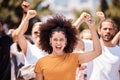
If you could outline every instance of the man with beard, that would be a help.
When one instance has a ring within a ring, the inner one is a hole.
[[[116,27],[114,22],[110,19],[103,19],[105,20],[101,21],[100,26],[98,30],[98,32],[100,36],[100,42],[102,46],[102,54],[98,57],[92,61],[88,63],[87,69],[87,73],[89,74],[87,74],[88,80],[119,80],[119,76],[120,64],[120,47],[116,45],[115,45],[111,42],[113,38],[114,37],[117,30],[117,27]]]

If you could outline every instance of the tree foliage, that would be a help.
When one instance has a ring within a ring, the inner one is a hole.
[[[21,3],[25,0],[0,0],[0,19],[7,24],[9,29],[11,28],[15,28],[19,26],[18,25],[20,24],[22,18],[23,12],[21,6],[20,7]],[[45,15],[44,16],[52,13],[52,12],[49,8],[49,3],[48,5],[39,7],[44,0],[29,0],[31,7],[31,9],[33,9],[37,10],[37,14],[38,13],[36,17],[37,19],[35,20],[38,20],[41,16]],[[31,21],[33,20],[32,18]],[[30,25],[32,25],[31,23]]]
[[[119,30],[120,28],[120,0],[111,0],[111,3],[109,5],[108,3],[106,4],[102,3],[103,0],[102,0],[101,0],[101,10],[105,13],[105,16],[110,18],[114,20],[118,27]],[[104,7],[105,6],[109,6],[107,7],[109,8]],[[103,1],[107,1],[105,0]],[[103,7],[102,5],[104,5]]]

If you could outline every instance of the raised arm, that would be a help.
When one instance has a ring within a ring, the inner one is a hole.
[[[80,54],[79,58],[79,62],[80,64],[83,63],[87,62],[92,60],[98,56],[102,53],[102,51],[100,43],[96,30],[95,24],[95,20],[91,17],[90,17],[88,18],[87,18],[85,22],[86,22],[89,27],[90,30],[92,35],[93,45],[93,50],[88,52],[83,53],[85,54]]]
[[[13,36],[17,38],[18,44],[19,44],[21,49],[22,49],[23,53],[26,54],[27,48],[27,41],[24,36],[24,34],[26,31],[28,27],[29,20],[35,16],[36,16],[37,12],[34,10],[28,10],[27,14],[26,15],[24,19],[23,17],[23,21],[22,19],[21,23],[18,28],[14,31],[14,35]]]
[[[36,79],[34,80],[44,80],[43,74],[39,73],[36,74]]]
[[[27,15],[27,12],[30,9],[30,4],[28,2],[25,1],[22,2],[21,6],[23,10],[23,17],[22,17],[22,21],[25,17]],[[16,35],[16,33],[17,31],[14,30],[14,32],[12,33],[13,40],[15,42],[18,41],[18,35]],[[21,30],[21,32],[18,33],[23,34],[26,32],[27,28],[25,28],[25,29]],[[25,25],[28,26],[28,24]],[[17,29],[16,30],[17,30]]]
[[[30,11],[30,3],[29,3],[25,1],[23,1],[21,5],[21,7],[23,10],[23,14],[22,21],[26,16],[29,9]],[[23,35],[27,30],[27,27],[22,28],[22,31],[19,33]],[[27,24],[24,26],[28,26],[28,22]]]
[[[111,42],[112,44],[117,45],[117,44],[120,39],[120,30],[114,37]]]
[[[84,12],[80,15],[80,16],[73,24],[74,27],[78,30],[80,25],[84,22],[87,17],[91,17],[90,16],[88,13]]]

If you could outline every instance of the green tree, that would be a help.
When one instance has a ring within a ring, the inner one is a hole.
[[[105,16],[110,18],[114,20],[118,27],[119,30],[120,28],[120,13],[119,15],[120,9],[120,0],[111,0],[111,3],[110,4],[106,3],[108,1],[104,0],[101,0],[101,4],[100,8],[105,14]],[[105,3],[104,4],[104,2],[105,2]],[[104,5],[104,6],[103,7],[103,5]]]
[[[8,24],[8,28],[11,29],[9,28],[14,28],[18,27],[19,23],[20,24],[22,17],[23,12],[20,5],[21,5],[21,3],[25,0],[0,0],[0,19],[7,24]],[[52,12],[49,8],[49,4],[45,6],[41,6],[41,3],[45,0],[29,0],[29,1],[31,5],[31,9],[33,9],[37,10],[37,14],[38,13],[36,17],[30,20],[32,21],[34,19],[38,20],[38,18],[39,20],[41,16],[46,16],[44,15],[52,14]],[[30,29],[26,32],[30,33],[30,30],[32,29]],[[29,25],[32,26],[32,23]],[[29,28],[31,28],[30,26]],[[40,6],[42,7],[39,7]]]
[[[108,10],[108,5],[106,0],[100,0],[101,5],[100,3],[101,9],[101,11],[106,12],[104,11]]]

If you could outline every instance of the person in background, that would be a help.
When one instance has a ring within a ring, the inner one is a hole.
[[[71,80],[75,80],[75,78],[76,68],[81,64],[92,60],[101,54],[101,47],[99,41],[97,42],[95,41],[99,39],[98,38],[95,28],[95,22],[91,17],[85,18],[90,30],[91,30],[92,38],[94,46],[94,50],[87,52],[83,54],[77,53],[72,53],[74,48],[77,41],[76,34],[77,36],[76,30],[72,25],[72,24],[71,20],[67,19],[62,15],[56,14],[57,15],[53,15],[52,18],[48,18],[46,22],[42,23],[40,30],[40,44],[42,49],[49,53],[50,54],[40,59],[39,60],[37,63],[34,71],[35,71],[37,75],[36,79],[39,80]]]
[[[78,43],[75,47],[75,51],[74,49],[73,53],[81,51],[83,54],[85,50],[84,48],[85,46],[84,47],[84,42],[82,42],[86,40],[87,41],[91,41],[92,39],[91,31],[88,29],[84,29],[79,35]],[[87,80],[87,63],[83,63],[82,65],[81,63],[81,66],[77,68],[76,73],[76,80]],[[81,45],[81,43],[82,43],[82,44]],[[82,47],[82,48],[81,49],[81,47]]]
[[[0,20],[0,35],[5,35],[5,32],[3,28],[3,22],[4,21]]]
[[[1,66],[0,71],[0,80],[11,80],[11,76],[10,73],[11,75],[11,70],[10,57],[10,47],[15,40],[14,34],[9,35],[5,34],[4,30],[3,29],[3,24],[1,20],[0,22],[0,68]]]
[[[120,45],[119,43],[120,43],[119,39],[120,41],[120,31],[117,32],[117,31],[116,32],[118,33],[116,33],[115,37],[111,40],[111,44],[112,42],[115,46],[116,44]],[[101,11],[99,11],[97,12],[96,13],[97,16],[100,20],[101,21],[105,19],[105,16],[103,12]],[[116,24],[115,26],[117,26]]]
[[[25,62],[25,59],[23,58],[25,58],[21,51],[20,47],[19,46],[16,42],[14,42],[10,47],[10,54],[11,68],[11,80],[18,80],[17,75],[19,69],[23,66],[24,66]],[[9,29],[8,33],[6,34],[10,35],[16,30],[14,29]],[[14,51],[15,47],[18,48],[16,49],[18,50]],[[16,46],[15,46],[13,45],[16,43]]]
[[[88,70],[88,80],[119,80],[119,74],[120,58],[120,47],[119,47],[116,45],[115,45],[112,43],[111,42],[113,39],[115,35],[117,27],[116,29],[116,27],[114,22],[110,19],[105,19],[100,23],[100,27],[98,28],[98,32],[100,36],[100,40],[102,47],[102,55],[95,59],[91,62],[89,63],[87,67],[88,67],[87,72]]]
[[[87,80],[119,80],[119,66],[120,62],[119,64],[120,60],[119,62],[120,58],[119,53],[120,47],[119,47],[113,43],[112,44],[112,40],[113,40],[117,30],[115,29],[117,29],[115,24],[111,19],[107,19],[103,18],[105,19],[101,20],[99,30],[98,28],[98,32],[100,36],[100,42],[102,46],[102,55],[101,55],[93,60],[89,62],[88,61],[87,70]],[[94,49],[93,48],[91,43],[89,43],[89,49],[89,50],[88,49],[88,48],[85,47],[85,52],[86,52],[90,50]],[[80,20],[82,19],[78,19],[77,24],[79,25],[77,25],[78,27],[81,22]],[[99,14],[100,16],[103,15],[102,16],[105,14],[101,13],[103,14]],[[85,43],[84,45],[86,45]],[[115,65],[112,65],[113,64]]]
[[[84,29],[80,34],[80,39],[91,40],[92,40],[92,36],[90,30],[88,29]]]
[[[89,41],[91,44],[92,40],[91,42],[92,38],[91,31],[89,29],[85,29],[81,32],[80,33],[78,36],[78,38],[77,45],[76,45],[74,50],[73,53],[78,52],[83,53],[86,51],[85,47],[87,46],[84,44],[88,44]],[[87,66],[87,63],[83,63],[83,64],[80,65],[82,66],[77,67],[76,72],[76,80],[87,80],[87,68],[86,70]],[[79,26],[85,21],[84,18],[89,17],[91,16],[85,12],[83,12],[78,19],[74,22],[73,26],[78,30]],[[89,46],[86,47],[89,49]]]
[[[34,66],[35,65],[39,58],[43,57],[44,56],[48,54],[44,51],[42,50],[41,49],[40,43],[39,40],[40,42],[39,34],[40,36],[40,31],[39,29],[42,23],[43,22],[37,22],[33,24],[35,25],[33,25],[31,33],[33,35],[31,35],[33,39],[34,43],[35,44],[32,44],[28,41],[27,40],[25,37],[25,35],[24,35],[28,28],[28,22],[26,23],[24,22],[25,18],[26,18],[30,17],[28,15],[29,12],[33,12],[29,14],[33,15],[31,14],[35,15],[37,14],[35,10],[29,10],[30,8],[30,4],[28,2],[24,1],[23,2],[21,5],[22,8],[24,13],[23,14],[23,18],[21,23],[25,25],[22,26],[22,25],[18,27],[16,32],[14,33],[16,33],[17,41],[22,51],[25,56],[26,60],[25,66],[21,68],[24,69],[25,67],[32,66]],[[31,74],[29,71],[30,76],[26,74],[24,77],[22,74],[23,78],[27,78],[28,80],[28,78],[32,79],[30,78],[34,79],[35,75],[33,69],[35,67],[32,67],[31,72]],[[28,69],[27,69],[25,70],[30,70]],[[20,75],[21,77],[21,74]]]
[[[34,44],[32,44],[26,40],[24,33],[25,33],[28,27],[28,24],[25,24],[27,25],[19,28],[19,33],[18,31],[16,35],[18,38],[18,43],[20,47],[22,50],[22,51],[24,54],[29,65],[30,64],[36,64],[37,60],[42,57],[46,55],[46,52],[41,50],[41,46],[39,45],[40,37],[39,39],[40,31],[39,29],[42,23],[41,22],[37,22],[33,25],[31,33],[33,38]],[[28,12],[30,8],[30,4],[28,2],[24,1],[23,2],[21,5],[22,8],[25,13],[23,15],[23,20],[24,18],[25,16],[26,18],[26,13]]]
[[[7,34],[3,35],[0,35],[0,60],[1,58],[0,63],[0,68],[1,66],[0,71],[0,79],[3,80],[10,80],[11,78],[10,79],[11,74],[10,76],[11,72],[11,68],[10,59],[10,47],[13,42],[17,41],[17,38],[16,35],[18,27],[11,35],[5,35]],[[30,10],[27,15],[27,17],[23,20],[24,22],[25,23],[29,22],[29,19],[35,16],[35,11],[34,10]],[[23,25],[23,21],[20,25],[21,26],[25,25],[24,23]],[[1,28],[2,26],[3,25],[0,25]],[[1,24],[1,21],[0,23]]]

